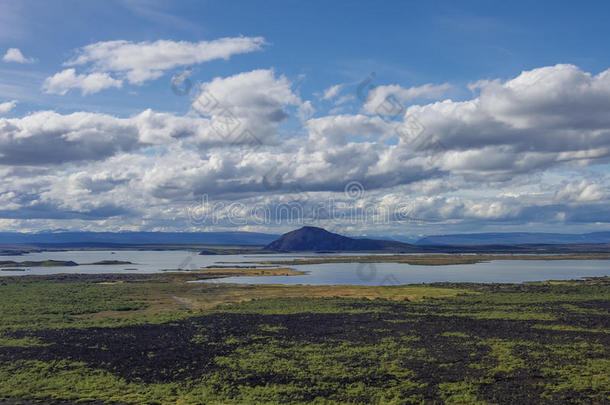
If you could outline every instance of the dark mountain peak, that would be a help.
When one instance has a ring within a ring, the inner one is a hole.
[[[302,235],[300,236],[309,235],[314,235],[327,236],[332,235],[339,236],[343,237],[343,236],[328,231],[324,229],[319,227],[309,226],[304,226],[300,228],[295,230],[294,230],[282,235],[282,236],[293,235]]]
[[[332,233],[322,228],[310,226],[305,226],[301,228],[284,234],[278,239],[272,242],[265,247],[266,250],[283,251],[306,251],[329,250],[338,250],[338,247],[345,248],[345,246],[350,244],[351,238],[346,237],[338,234]]]
[[[303,232],[314,232],[330,234],[331,232],[328,231],[322,228],[313,226],[304,226],[300,228],[286,233],[287,234]]]
[[[354,239],[338,234],[330,232],[322,228],[310,226],[305,226],[301,228],[284,234],[278,239],[269,244],[264,248],[267,250],[284,252],[293,251],[365,251],[388,250],[412,250],[412,245],[400,242],[366,239]]]

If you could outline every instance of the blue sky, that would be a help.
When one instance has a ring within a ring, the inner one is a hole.
[[[272,212],[285,201],[311,204],[382,206],[406,214],[402,221],[349,221],[350,212],[336,219],[315,218],[316,224],[352,233],[411,235],[454,232],[534,230],[579,232],[610,229],[607,212],[609,127],[605,118],[610,108],[605,71],[609,68],[607,3],[462,1],[314,2],[280,1],[250,2],[125,0],[101,2],[0,0],[0,165],[5,180],[0,184],[0,229],[33,231],[45,229],[140,230],[242,229],[279,231],[295,226],[281,221],[228,220],[225,211],[260,206]],[[232,139],[214,139],[211,131],[228,113],[256,138],[257,147]],[[442,148],[418,150],[395,127],[415,121]],[[224,205],[218,221],[194,221],[189,213],[203,196]],[[193,108],[193,101],[208,90],[230,113]],[[193,84],[187,95],[172,92],[171,81],[182,74]],[[363,189],[362,199],[354,202],[344,190],[352,182]],[[269,190],[264,179],[280,173],[282,187]],[[390,101],[400,104],[400,114],[379,113]]]
[[[17,47],[26,55],[33,55],[39,62],[28,66],[2,66],[3,83],[26,87],[29,100],[15,109],[16,114],[42,108],[77,110],[84,102],[99,111],[127,115],[145,108],[182,111],[189,105],[168,92],[167,77],[150,84],[83,97],[77,93],[64,97],[44,97],[39,91],[42,79],[61,68],[61,64],[71,57],[75,49],[94,42],[121,39],[137,42],[161,39],[196,41],[238,36],[263,36],[268,43],[262,51],[194,67],[193,78],[202,81],[258,68],[274,68],[296,81],[300,74],[307,75],[300,88],[304,94],[312,94],[337,83],[361,80],[374,71],[380,83],[396,83],[406,86],[448,82],[459,85],[486,78],[509,78],[524,70],[561,63],[572,63],[586,71],[595,73],[605,70],[610,64],[607,42],[610,32],[606,17],[610,9],[606,2],[585,2],[588,6],[576,7],[569,1],[544,2],[448,1],[343,2],[265,1],[262,5],[258,2],[181,1],[175,2],[147,1],[111,1],[105,2],[59,1],[49,2],[27,0],[23,2],[3,2],[4,19],[11,21],[0,30],[3,48]],[[456,89],[455,97],[466,96],[463,89]],[[136,93],[126,98],[124,90]]]

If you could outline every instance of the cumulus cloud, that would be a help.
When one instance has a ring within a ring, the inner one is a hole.
[[[304,122],[310,119],[314,114],[316,110],[315,109],[312,105],[311,101],[306,101],[299,106],[298,111],[298,116],[301,121]]]
[[[313,105],[302,101],[287,78],[271,70],[258,70],[214,79],[202,85],[192,111],[186,116],[148,110],[127,118],[85,112],[64,115],[53,112],[37,112],[21,118],[0,119],[0,202],[6,207],[0,218],[19,218],[29,215],[70,218],[75,221],[106,221],[98,227],[146,226],[159,227],[189,224],[183,210],[204,194],[214,201],[279,204],[287,200],[317,204],[331,197],[342,203],[384,204],[407,209],[408,226],[441,230],[466,224],[499,224],[504,227],[543,223],[582,224],[610,221],[607,206],[610,184],[608,176],[585,177],[586,167],[610,164],[610,73],[590,74],[568,64],[525,71],[510,80],[478,82],[472,99],[457,101],[449,100],[409,106],[399,120],[392,121],[373,113],[312,116]],[[416,135],[420,139],[438,139],[440,145],[417,147],[402,129],[415,118],[424,130]],[[344,188],[349,181],[359,181],[366,190],[362,199],[355,202],[345,197]],[[293,114],[302,121],[302,132],[284,131],[280,124]],[[401,229],[405,222],[372,224],[371,229]],[[239,137],[246,131],[261,142],[252,146],[250,138]]]
[[[105,89],[113,87],[118,88],[122,87],[122,81],[113,78],[106,73],[76,74],[75,69],[67,69],[45,79],[43,86],[46,93],[64,95],[71,89],[80,89],[83,95],[93,94]]]
[[[22,118],[0,119],[0,164],[11,165],[41,165],[62,163],[72,161],[95,160],[110,156],[120,150],[132,150],[138,142],[138,134],[124,120],[103,114],[79,113],[63,115],[50,111],[45,111],[32,114]]]
[[[599,183],[593,183],[585,179],[578,182],[570,182],[557,189],[555,193],[555,199],[558,201],[567,202],[600,201],[608,198],[609,194],[607,186]]]
[[[216,78],[209,82],[202,85],[200,93],[192,105],[194,112],[211,118],[211,125],[216,131],[220,139],[239,143],[239,137],[246,131],[257,139],[263,141],[273,136],[279,124],[289,116],[284,107],[289,106],[298,106],[302,104],[301,100],[292,90],[292,83],[284,76],[276,76],[273,70],[261,69],[224,78]],[[306,106],[302,108],[311,110]]]
[[[88,45],[78,50],[76,57],[64,64],[68,66],[88,66],[94,73],[107,73],[126,80],[132,84],[140,84],[146,81],[158,78],[167,71],[178,67],[204,63],[217,59],[227,59],[234,55],[260,50],[265,44],[263,37],[228,37],[209,41],[192,42],[182,41],[160,40],[152,42],[134,42],[123,40],[99,42]]]
[[[15,100],[11,100],[13,101],[3,102],[5,103],[0,103],[0,114],[5,114],[9,112],[17,105],[17,101]]]
[[[38,165],[60,164],[68,162],[94,161],[107,158],[119,152],[134,151],[150,146],[171,144],[182,138],[190,138],[201,144],[218,144],[218,139],[210,128],[209,120],[199,117],[182,116],[145,110],[141,113],[128,118],[119,118],[106,114],[80,112],[64,115],[51,111],[43,111],[34,113],[21,118],[8,118],[0,119],[0,164],[15,165]]]
[[[509,176],[515,173],[524,173],[562,165],[586,165],[605,162],[610,156],[610,70],[594,76],[571,65],[557,65],[524,72],[515,78],[505,82],[495,81],[479,83],[480,95],[471,100],[457,102],[451,100],[409,107],[404,115],[416,117],[426,129],[427,134],[436,136],[450,152],[443,155],[438,165],[450,171],[478,173],[482,175],[503,173]]]
[[[451,86],[447,84],[436,85],[426,84],[422,86],[407,88],[397,85],[383,85],[375,87],[369,94],[363,107],[363,111],[369,114],[387,114],[383,106],[388,97],[394,97],[397,103],[406,103],[418,98],[426,98],[430,99],[441,97]]]
[[[184,116],[148,110],[128,118],[120,118],[105,114],[82,112],[64,115],[51,111],[36,112],[21,118],[0,119],[0,164],[19,165],[43,165],[102,160],[121,152],[131,152],[156,145],[165,146],[182,140],[194,149],[226,145],[232,146],[256,144],[274,137],[279,124],[289,116],[284,107],[295,105],[299,107],[301,112],[312,112],[311,104],[302,102],[292,91],[290,82],[283,76],[278,77],[270,70],[259,70],[224,78],[218,78],[203,85],[202,93],[216,104],[202,104],[201,99],[194,103],[194,113]]]
[[[9,48],[3,57],[3,61],[6,62],[10,62],[23,64],[28,63],[32,63],[36,60],[32,58],[26,58],[18,48]]]
[[[379,117],[372,117],[360,114],[356,115],[344,115],[333,115],[309,120],[305,126],[309,130],[311,139],[315,141],[322,141],[328,144],[345,144],[348,139],[366,139],[373,140],[382,139],[386,136],[392,134],[392,127],[385,121]]]

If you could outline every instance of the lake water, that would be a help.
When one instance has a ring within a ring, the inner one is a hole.
[[[29,253],[19,256],[0,256],[0,261],[42,261],[46,260],[73,261],[80,264],[97,262],[105,260],[127,261],[134,264],[118,265],[91,265],[63,267],[32,267],[23,272],[14,272],[0,271],[0,275],[44,275],[66,273],[72,274],[77,273],[155,273],[170,269],[192,269],[201,268],[212,265],[220,261],[243,262],[249,260],[255,260],[246,255],[199,255],[195,252],[183,251],[143,251],[119,250],[115,251],[95,250],[80,250],[78,251],[48,252]]]
[[[304,275],[260,277],[232,277],[201,282],[263,284],[284,284],[331,285],[338,284],[361,285],[389,285],[440,282],[515,282],[575,279],[591,276],[610,276],[610,260],[580,260],[550,261],[506,260],[474,264],[435,266],[412,265],[400,263],[383,263],[369,264],[345,263],[290,266],[295,269],[308,272]],[[20,256],[0,256],[0,261],[10,260],[15,261],[70,260],[80,263],[90,263],[105,260],[129,261],[135,264],[123,265],[95,265],[72,267],[32,267],[23,272],[0,271],[0,276],[45,275],[65,273],[156,273],[168,269],[193,269],[217,265],[254,265],[248,262],[259,260],[290,260],[304,255],[220,255],[200,256],[193,252],[183,251],[107,251],[86,251],[45,252],[31,253]],[[307,254],[307,256],[323,256]]]
[[[422,283],[445,282],[519,283],[527,281],[559,280],[576,279],[584,277],[610,275],[610,260],[576,260],[554,261],[510,260],[495,261],[473,264],[434,266],[411,265],[403,263],[343,263],[291,266],[291,268],[308,272],[306,275],[258,277],[230,277],[213,281],[223,283],[276,284],[338,285],[340,284],[377,286]]]
[[[111,251],[103,250],[77,250],[75,251],[53,251],[29,253],[19,256],[0,256],[0,261],[13,261],[17,262],[53,260],[62,261],[73,261],[80,264],[97,262],[105,260],[126,261],[134,264],[116,265],[95,265],[44,267],[30,267],[25,271],[12,272],[8,271],[0,271],[0,276],[31,275],[45,275],[67,273],[71,274],[136,273],[157,273],[165,270],[188,269],[199,269],[208,266],[220,265],[225,266],[231,265],[256,266],[252,263],[244,263],[260,260],[275,260],[279,259],[286,260],[311,256],[278,254],[270,255],[199,255],[195,252],[185,251],[156,251],[122,250]]]

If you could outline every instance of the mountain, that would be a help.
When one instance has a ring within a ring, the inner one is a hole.
[[[472,246],[495,245],[515,245],[538,244],[591,244],[610,243],[610,232],[598,232],[582,234],[540,233],[532,233],[523,232],[519,233],[486,233],[464,234],[434,235],[421,238],[415,244],[421,246]]]
[[[247,232],[115,232],[52,232],[30,233],[0,232],[0,244],[28,244],[81,245],[178,245],[183,244],[228,245],[265,245],[277,238],[279,235]]]
[[[299,229],[284,234],[278,239],[265,246],[265,250],[281,252],[300,251],[379,251],[408,252],[416,250],[414,246],[406,243],[393,241],[370,239],[356,239],[333,233],[317,227],[306,226]]]
[[[419,239],[414,244],[380,239],[368,239],[352,238],[329,232],[321,228],[311,227],[304,227],[283,235],[248,232],[85,232],[51,231],[35,233],[0,232],[0,245],[28,245],[50,247],[118,247],[132,245],[199,245],[264,246],[271,251],[379,251],[404,252],[445,251],[450,247],[463,251],[496,246],[496,250],[517,249],[531,249],[533,245],[548,245],[547,249],[553,249],[552,245],[581,245],[606,244],[610,243],[610,232],[598,232],[582,234],[542,233],[489,233],[434,235]]]

